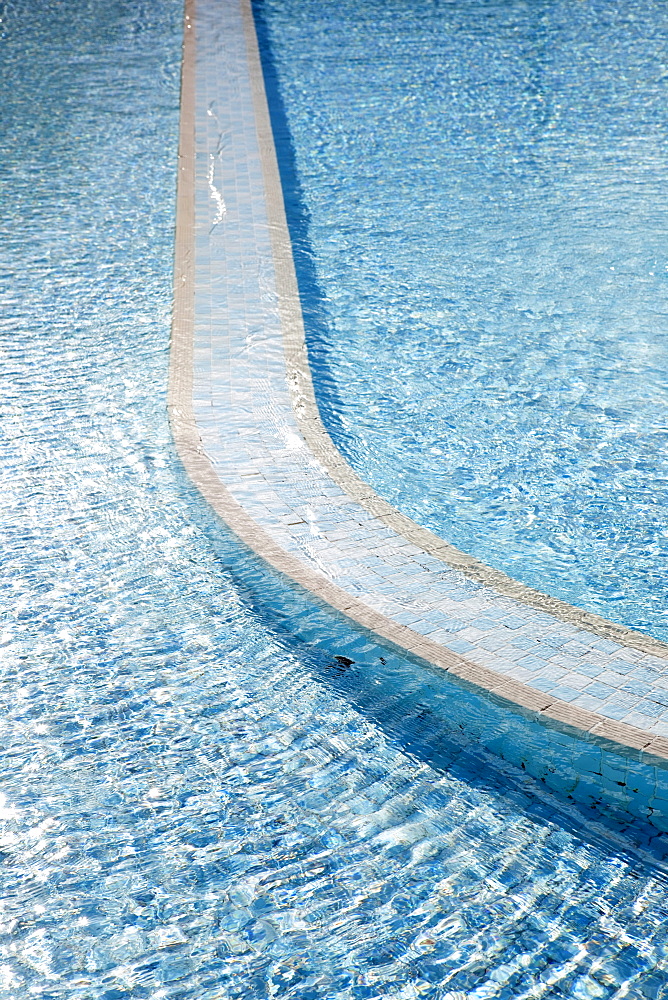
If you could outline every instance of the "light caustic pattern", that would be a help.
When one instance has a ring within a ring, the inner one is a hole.
[[[257,0],[265,66],[278,88],[272,103],[295,243],[317,394],[325,422],[358,473],[401,510],[463,550],[540,590],[634,628],[668,639],[665,566],[668,553],[668,262],[665,244],[667,208],[668,7],[660,0],[621,1],[461,0],[450,2]]]
[[[419,754],[357,705],[374,695],[329,683],[326,657],[281,633],[227,567],[244,558],[187,483],[174,456],[165,416],[181,19],[179,3],[66,2],[41,5],[39,19],[27,0],[6,10],[3,92],[4,251],[9,266],[2,284],[2,422],[3,528],[0,752],[1,824],[0,998],[60,1000],[422,997],[662,997],[666,980],[666,879],[562,822],[528,779],[437,767],[438,750],[423,730]]]

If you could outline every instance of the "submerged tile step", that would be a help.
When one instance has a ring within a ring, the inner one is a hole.
[[[530,712],[545,723],[546,742],[559,733],[602,746],[610,754],[629,754],[653,772],[646,783],[655,796],[668,786],[668,646],[539,593],[453,548],[394,509],[355,474],[326,433],[317,410],[305,344],[303,322],[251,9],[248,0],[188,0],[186,7],[176,245],[175,296],[170,383],[170,410],[174,435],[188,473],[209,502],[239,536],[271,565],[379,638],[501,699],[508,711]],[[599,784],[617,794],[601,772]],[[635,810],[647,816],[650,801]]]

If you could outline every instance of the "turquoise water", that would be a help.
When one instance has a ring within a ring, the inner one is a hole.
[[[667,640],[666,557],[668,550],[668,311],[667,208],[668,7],[657,0],[569,0],[343,1],[334,5],[307,0],[258,0],[254,8],[264,37],[263,52],[295,244],[318,399],[327,428],[359,474],[395,505],[463,550],[537,588],[621,623]]]
[[[610,831],[590,827],[520,772],[499,767],[460,734],[458,745],[432,722],[427,684],[411,702],[381,669],[368,673],[334,658],[365,644],[331,619],[332,649],[293,636],[314,629],[302,598],[287,599],[281,584],[237,546],[188,484],[173,451],[165,415],[171,282],[181,4],[66,0],[38,6],[26,0],[5,7],[2,158],[2,430],[0,466],[3,477],[0,670],[0,880],[0,996],[5,1000],[220,1000],[228,998],[333,998],[562,997],[664,997],[668,957],[666,876],[624,849]],[[394,674],[417,686],[418,668],[407,664]]]

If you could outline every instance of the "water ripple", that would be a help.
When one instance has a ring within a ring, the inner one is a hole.
[[[533,782],[469,751],[455,769],[438,765],[442,745],[426,714],[402,735],[356,705],[391,700],[375,682],[283,633],[242,580],[245,557],[188,485],[174,455],[165,416],[181,11],[178,2],[117,4],[68,0],[31,16],[30,4],[9,7],[7,72],[0,83],[8,128],[1,162],[9,174],[2,246],[12,265],[3,286],[3,435],[0,458],[4,487],[0,678],[1,850],[0,996],[12,1000],[33,996],[53,1000],[314,998],[605,997],[661,997],[666,977],[666,878],[616,845],[566,821],[557,801],[540,796]],[[254,566],[268,591],[276,583]]]

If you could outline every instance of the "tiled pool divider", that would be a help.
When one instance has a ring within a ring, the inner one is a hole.
[[[170,400],[173,433],[186,468],[203,495],[240,538],[273,567],[380,641],[460,680],[440,708],[455,723],[472,727],[482,744],[559,790],[586,802],[601,800],[668,831],[668,651],[663,644],[541,595],[463,555],[392,508],[356,477],[327,436],[317,412],[306,353],[301,312],[251,9],[248,1],[186,0]],[[366,656],[375,645],[365,640]]]

